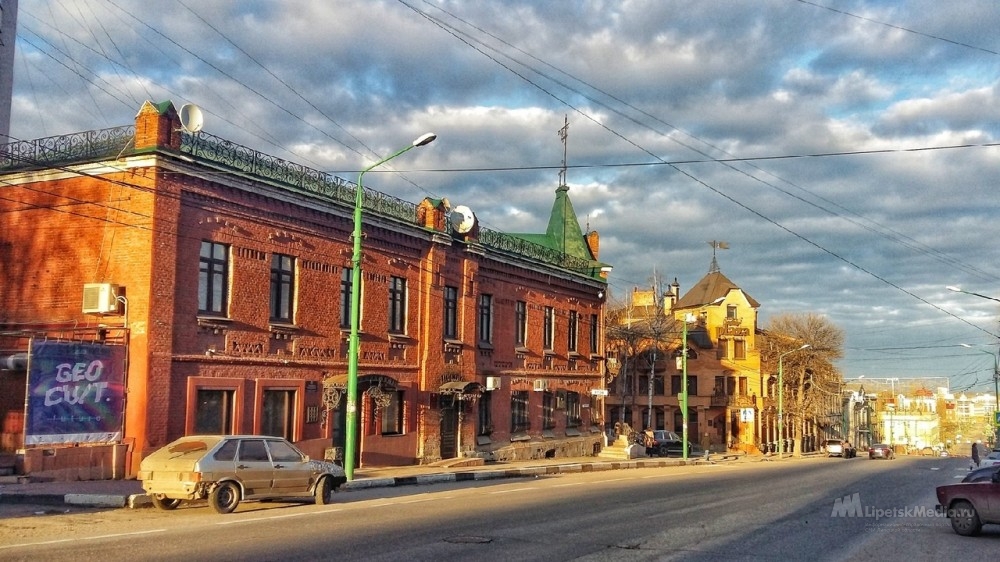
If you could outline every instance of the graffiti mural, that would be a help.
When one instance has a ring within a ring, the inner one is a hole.
[[[31,342],[28,363],[28,384],[25,423],[25,445],[79,443],[107,443],[120,441],[122,435],[124,396],[125,347],[75,342],[36,341]]]

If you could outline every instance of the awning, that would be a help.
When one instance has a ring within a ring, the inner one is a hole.
[[[438,394],[446,395],[463,394],[477,394],[482,392],[482,384],[474,381],[454,381],[450,382],[444,383],[438,388]]]
[[[385,375],[365,374],[363,375],[358,375],[358,388],[366,388],[376,386],[380,386],[385,389],[390,389],[394,388],[398,385],[398,381],[391,377]],[[342,375],[337,375],[324,379],[324,384],[334,388],[343,389],[347,388],[348,377],[347,373]]]

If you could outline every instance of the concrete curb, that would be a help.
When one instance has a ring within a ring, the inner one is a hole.
[[[705,460],[699,457],[686,459],[643,458],[620,461],[601,461],[582,463],[573,463],[490,470],[472,470],[397,477],[367,478],[348,482],[341,486],[340,491],[352,491],[376,488],[445,483],[461,481],[493,480],[507,478],[526,478],[557,474],[683,466],[710,465],[720,462],[735,462],[735,460]],[[0,494],[0,503],[40,504],[45,505],[70,505],[87,507],[126,508],[135,509],[153,507],[148,494],[87,494],[83,493],[63,494],[36,493],[32,494]]]
[[[121,508],[126,506],[128,502],[128,497],[119,495],[89,494],[66,494],[64,498],[64,503],[68,505],[95,507],[100,507]]]

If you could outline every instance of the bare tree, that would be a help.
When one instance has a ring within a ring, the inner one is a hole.
[[[785,417],[791,419],[794,430],[794,455],[801,455],[803,438],[807,421],[817,422],[833,394],[839,395],[842,377],[832,363],[843,355],[844,332],[824,317],[815,313],[778,315],[769,322],[761,351],[762,369],[777,375],[779,357],[783,356],[781,363],[784,387]],[[793,353],[807,343],[809,347]]]
[[[648,399],[648,417],[644,423],[650,427],[654,426],[652,402],[653,389],[655,382],[655,362],[667,359],[668,353],[661,348],[661,343],[668,338],[672,323],[663,310],[663,305],[654,292],[652,305],[635,305],[632,301],[612,306],[606,314],[606,342],[609,352],[617,353],[620,358],[622,366],[617,377],[617,389],[622,402],[621,415],[624,415],[626,397],[631,396],[632,407],[636,405],[639,392],[645,391]],[[640,374],[648,370],[649,374],[647,389],[636,389],[631,387]],[[628,384],[629,374],[636,375],[632,380],[632,385]]]

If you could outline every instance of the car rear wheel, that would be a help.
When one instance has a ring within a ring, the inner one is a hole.
[[[951,509],[949,515],[953,529],[957,534],[964,536],[973,536],[978,535],[982,527],[982,524],[977,512],[972,504],[966,501],[959,501],[954,504]]]
[[[332,503],[333,492],[333,488],[330,477],[323,477],[317,482],[314,495],[316,505],[327,505]]]
[[[210,505],[217,513],[224,514],[228,514],[235,510],[240,502],[240,491],[238,486],[233,482],[225,482],[215,487],[211,492],[208,499]]]
[[[150,496],[152,504],[157,508],[163,510],[172,510],[178,507],[183,500],[167,498],[161,494],[155,494]]]

